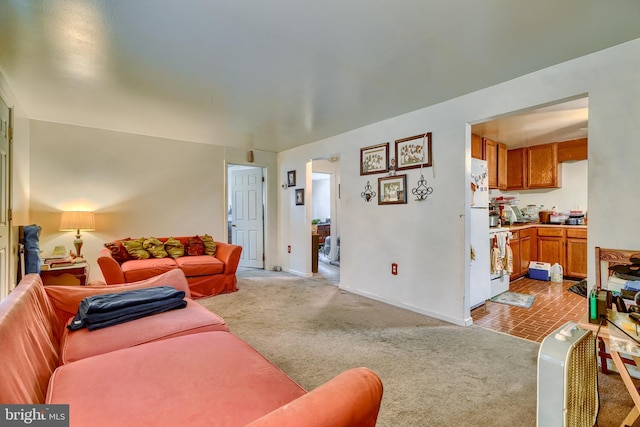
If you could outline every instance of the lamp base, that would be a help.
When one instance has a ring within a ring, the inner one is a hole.
[[[80,236],[79,232],[76,236],[76,238],[74,241],[74,246],[76,250],[76,257],[80,258],[81,256],[81,249],[83,245],[83,241],[80,237]]]

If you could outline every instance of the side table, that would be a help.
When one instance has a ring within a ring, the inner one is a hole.
[[[60,267],[47,270],[42,270],[40,274],[44,285],[48,285],[85,286],[88,275],[88,263],[79,263],[71,266]]]
[[[632,425],[640,415],[640,392],[636,387],[625,363],[620,353],[611,348],[610,339],[610,335],[608,323],[599,328],[599,325],[590,323],[587,314],[582,317],[578,324],[583,329],[591,330],[594,335],[597,333],[598,338],[603,340],[608,350],[622,380],[628,391],[634,403],[634,407],[627,416],[620,426]],[[619,324],[620,319],[628,318],[628,314],[624,313],[619,313],[610,309],[608,317]],[[632,356],[636,365],[640,366],[640,357]]]

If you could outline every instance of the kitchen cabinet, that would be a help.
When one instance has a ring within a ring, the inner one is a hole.
[[[535,235],[535,228],[527,228],[511,232],[513,237],[509,240],[513,255],[513,271],[510,277],[512,281],[528,273],[529,264],[532,259],[532,235]]]
[[[570,161],[587,160],[588,156],[588,140],[589,139],[585,138],[578,139],[560,142],[558,144],[558,162]]]
[[[471,152],[472,158],[485,159],[483,139],[479,135],[473,134],[471,136]]]
[[[507,190],[519,190],[528,188],[527,183],[527,166],[528,152],[527,148],[520,148],[516,149],[508,150],[507,155]]]
[[[537,261],[550,263],[551,265],[558,263],[563,266],[563,271],[565,264],[565,233],[564,228],[543,228],[539,227],[537,231]]]
[[[566,247],[567,248],[566,267],[563,273],[567,276],[579,278],[587,278],[587,229],[566,229],[567,236]]]
[[[487,161],[489,189],[507,189],[507,150],[506,145],[492,140],[488,138],[483,138],[485,158]]]
[[[587,278],[587,229],[583,228],[559,227],[538,227],[537,232],[537,261],[546,262],[552,264],[559,263],[563,268],[563,272],[564,276],[575,278]]]
[[[561,184],[561,175],[560,164],[558,160],[558,143],[553,143],[508,150],[507,155],[506,174],[506,190],[513,190],[532,189],[541,188],[559,188]]]
[[[545,144],[528,147],[527,160],[527,188],[560,188],[560,165],[558,162],[558,143],[552,143],[550,144]]]

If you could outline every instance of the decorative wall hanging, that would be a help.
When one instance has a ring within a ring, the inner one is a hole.
[[[422,173],[421,172],[420,178],[418,181],[418,186],[412,189],[412,194],[416,196],[416,201],[421,201],[426,200],[427,196],[433,192],[433,187],[427,187],[427,183]]]
[[[397,175],[395,176],[383,177],[378,179],[378,184],[379,188],[378,193],[378,205],[391,204],[407,204],[406,185],[406,175]]]
[[[296,189],[295,192],[295,197],[296,205],[304,205],[304,189]]]
[[[366,202],[370,202],[373,198],[375,198],[377,193],[374,191],[372,191],[371,186],[369,181],[368,180],[365,186],[365,190],[361,193],[361,197],[365,199]]]
[[[360,175],[374,174],[379,173],[387,172],[389,167],[389,143],[382,144],[366,147],[360,149]]]
[[[417,135],[395,141],[396,170],[400,170],[432,166],[431,139],[431,132],[423,134]]]
[[[287,185],[288,187],[292,187],[296,185],[296,171],[294,170],[292,171],[288,171],[287,174]]]

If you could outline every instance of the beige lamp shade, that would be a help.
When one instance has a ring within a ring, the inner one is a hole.
[[[66,211],[61,214],[59,231],[77,231],[79,230],[90,231],[95,231],[95,218],[93,212],[75,211]]]
[[[95,230],[95,218],[93,212],[75,211],[65,211],[67,212],[62,212],[61,217],[59,231],[76,231],[76,238],[74,241],[74,245],[76,249],[76,258],[80,259],[82,258],[81,251],[83,243],[80,233],[81,230],[87,231],[91,231]]]

